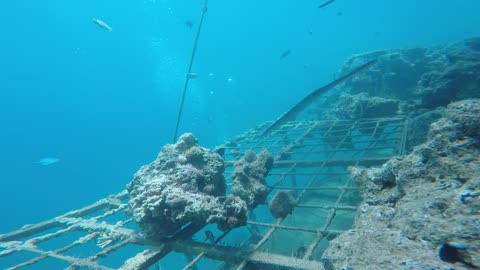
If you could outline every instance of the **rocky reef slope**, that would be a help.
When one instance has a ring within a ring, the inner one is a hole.
[[[480,98],[480,38],[471,38],[463,42],[427,48],[407,48],[392,50],[382,50],[354,56],[347,60],[339,73],[344,74],[363,63],[375,59],[379,60],[376,65],[349,80],[326,98],[321,100],[311,109],[310,114],[316,119],[345,119],[354,120],[366,117],[385,117],[403,115],[410,118],[411,132],[407,146],[409,151],[416,145],[425,142],[429,125],[440,118],[444,112],[444,108],[451,102],[472,98]]]
[[[362,200],[353,228],[330,242],[330,245],[323,257],[327,269],[480,269],[480,100],[475,99],[451,103],[445,111],[445,116],[431,125],[427,142],[416,147],[410,155],[393,158],[380,168],[363,169],[359,168],[351,168],[351,172],[360,189]]]

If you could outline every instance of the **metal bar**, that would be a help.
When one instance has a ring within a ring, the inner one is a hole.
[[[336,214],[336,212],[341,201],[346,191],[344,188],[340,193],[335,203],[334,207],[330,209],[329,214],[325,223],[322,229],[324,231],[328,229],[328,228],[331,224]],[[320,242],[326,235],[327,234],[323,233],[317,232],[315,238],[307,248],[303,257],[305,259],[307,259],[311,257],[315,248],[317,247]],[[374,131],[371,138],[372,139],[369,145],[371,145],[380,125],[380,121],[379,120],[376,124]],[[351,179],[352,178],[347,178],[347,180],[343,187],[347,188]],[[364,150],[359,152],[361,152],[361,158],[364,154],[366,150]],[[358,166],[358,161],[354,166]]]
[[[404,123],[403,127],[403,131],[401,136],[401,140],[399,145],[398,154],[401,155],[405,155],[406,151],[407,140],[408,134],[408,129],[407,127],[409,126],[410,120],[407,118]]]
[[[355,152],[365,150],[373,150],[390,149],[395,150],[398,148],[398,144],[394,144],[396,145],[386,146],[382,146],[367,148],[368,147],[360,148],[344,149],[340,149],[336,152],[344,153],[342,152]],[[296,151],[284,152],[280,152],[278,153],[293,154],[328,154],[332,151],[327,151],[329,150],[325,151]]]
[[[257,135],[255,136],[247,136],[243,138],[235,143],[236,146],[228,146],[228,144],[221,148],[228,149],[233,149],[246,148],[237,145],[248,144],[254,144],[260,142],[255,139],[261,137]],[[390,135],[399,133],[403,128],[403,121],[396,122],[386,123],[385,122],[384,127],[388,127],[393,130],[384,133],[384,135]],[[283,137],[273,139],[269,139],[270,137],[262,138],[261,142],[265,143],[269,143],[268,146],[273,147],[279,142],[286,139],[284,135]],[[358,129],[361,133],[356,135],[352,133],[351,138],[359,138],[367,136],[372,132],[364,132],[367,130],[373,130],[373,127],[367,127],[369,128],[362,127],[358,127]],[[313,129],[312,136],[317,136],[325,138],[332,138],[325,135],[326,130],[321,130],[317,123],[317,128]],[[348,129],[335,129],[332,133],[336,134],[348,132],[350,130]],[[291,131],[289,132],[284,131],[285,135],[286,134],[294,137],[304,133],[300,132],[296,133]],[[309,130],[311,126],[310,125],[303,128]],[[303,129],[299,127],[296,131],[300,131]],[[359,125],[366,125],[363,123],[359,123]],[[348,126],[350,127],[350,123]],[[387,125],[391,125],[390,127]],[[335,126],[338,127],[339,125]],[[272,136],[273,137],[277,136]]]
[[[304,143],[303,146],[318,146],[329,145],[328,143]],[[378,141],[387,141],[385,142],[392,141],[398,141],[402,138],[386,138],[382,139],[375,139]],[[367,143],[370,141],[368,140],[357,140],[359,141],[355,141],[355,143]],[[234,149],[238,149],[239,147],[235,146],[237,147],[221,147],[224,148],[226,150]],[[401,132],[391,132],[388,134],[385,135],[400,134],[401,134]],[[367,135],[354,135],[352,136],[359,137],[363,137]],[[314,139],[307,138],[306,140],[308,141],[312,141]],[[321,135],[321,133],[314,133],[314,135]],[[260,147],[252,147],[255,148],[259,148],[263,146],[258,146]]]
[[[255,245],[254,244],[253,250],[257,249],[266,242],[275,231],[278,227],[271,227],[261,240]],[[241,270],[246,265],[247,261],[248,260],[243,260],[241,264],[237,266],[237,270]],[[298,202],[305,193],[304,189],[296,198],[297,202]],[[283,221],[286,218],[278,218],[275,224],[276,225],[280,225]],[[328,134],[333,128],[336,122],[334,121],[330,126],[327,131],[326,134]],[[307,186],[309,186],[313,182],[316,177],[317,176],[312,176]],[[293,170],[297,165],[297,163],[293,163],[293,166],[290,167],[290,170]],[[324,162],[324,164],[320,166],[321,170],[325,164]],[[275,186],[280,184],[281,183],[276,182]],[[254,223],[250,223],[248,224],[254,225]]]
[[[292,226],[283,225],[279,224],[275,224],[260,222],[256,222],[248,221],[247,223],[251,225],[255,225],[259,226],[272,228],[277,229],[287,230],[296,231],[300,231],[310,233],[318,233],[335,234],[340,234],[346,231],[336,230],[325,230],[312,228],[308,228]]]
[[[106,270],[113,270],[115,269],[103,266],[102,266],[93,261],[89,261],[88,259],[82,259],[76,258],[69,256],[57,254],[53,252],[46,252],[33,247],[22,246],[21,250],[39,254],[43,256],[45,256],[58,259],[80,267],[85,267],[89,269]],[[7,269],[8,270],[15,270],[29,265],[30,264],[23,263],[19,264]]]
[[[316,237],[312,243],[308,246],[303,258],[310,258],[313,251],[321,240],[326,234],[323,231],[326,231],[330,225],[336,212],[335,208],[331,208],[329,212],[329,215],[322,230],[322,231],[317,231],[316,233]],[[341,190],[340,194],[336,202],[335,206],[338,206],[338,204],[340,200],[345,192],[345,190]],[[340,142],[341,143],[342,143],[347,139],[351,132],[351,131],[350,132],[346,132],[343,138]],[[356,121],[349,129],[352,130],[357,126],[359,121]],[[331,153],[327,159],[327,161],[333,157],[335,152]],[[306,191],[307,190],[304,190],[299,197],[303,197]],[[322,163],[321,168],[323,168],[326,164],[326,163]],[[334,149],[336,150],[341,146],[337,145],[338,146]],[[344,187],[347,187],[348,179],[347,182]]]
[[[129,197],[126,191],[98,201],[91,205],[39,224],[26,226],[16,231],[0,236],[0,258],[11,255],[19,251],[32,252],[39,255],[10,269],[16,269],[37,263],[48,258],[55,258],[71,264],[67,270],[76,270],[80,268],[105,269],[109,268],[98,264],[98,259],[109,256],[122,247],[135,244],[156,247],[138,253],[135,257],[128,259],[120,269],[125,270],[147,269],[174,250],[189,255],[194,255],[184,269],[191,269],[204,257],[237,265],[237,269],[241,269],[249,262],[286,268],[323,269],[322,262],[309,260],[320,242],[329,234],[336,235],[343,233],[343,230],[329,230],[340,210],[350,214],[358,209],[355,205],[340,205],[346,193],[357,189],[351,186],[352,180],[346,170],[346,166],[371,165],[381,165],[390,158],[390,153],[380,158],[367,157],[370,151],[381,149],[391,149],[396,153],[404,153],[406,145],[408,124],[406,118],[388,119],[374,119],[353,121],[317,121],[291,122],[269,137],[261,138],[257,135],[264,129],[258,127],[250,130],[224,144],[228,158],[241,156],[245,149],[254,150],[266,147],[276,158],[273,169],[268,176],[268,192],[275,190],[294,190],[298,191],[296,208],[310,208],[322,214],[322,227],[318,228],[282,225],[285,219],[277,219],[272,223],[257,222],[250,214],[247,224],[250,229],[254,226],[268,228],[263,236],[251,232],[252,236],[245,241],[245,246],[254,242],[253,248],[245,249],[204,244],[182,239],[190,239],[203,225],[195,224],[163,243],[150,242],[140,238],[136,232],[124,226],[132,219],[120,221],[113,226],[101,220],[125,211],[127,204],[123,201]],[[258,251],[278,230],[297,232],[314,233],[302,258],[298,258]],[[111,240],[112,245],[98,253],[85,259],[73,258],[60,254],[104,235]],[[54,251],[45,252],[37,248],[37,244],[77,231],[89,233]],[[316,191],[330,191],[338,191],[329,196],[329,204],[300,203],[303,197]],[[351,138],[358,139],[353,141],[354,146],[364,145],[358,148],[347,149],[343,148]],[[334,180],[342,183],[337,186],[323,186],[324,182],[332,185]],[[311,155],[321,154],[322,159],[310,160]],[[285,180],[296,177],[295,181],[287,186]],[[225,166],[232,166],[234,161],[226,161]],[[216,240],[217,243],[230,232],[227,232]],[[289,159],[278,160],[280,154]],[[324,151],[320,151],[318,147],[325,147]],[[85,219],[94,212],[95,216]],[[348,158],[334,158],[340,155]],[[226,174],[234,172],[230,169]],[[57,230],[46,233],[50,229]]]
[[[374,157],[376,158],[360,159],[335,159],[313,160],[296,160],[292,161],[288,160],[276,161],[275,160],[273,168],[286,168],[291,166],[295,164],[298,168],[314,167],[318,167],[324,164],[331,166],[350,166],[354,164],[358,161],[359,165],[366,166],[371,166],[375,165],[382,164],[390,158],[388,157]],[[230,166],[233,165],[233,162],[226,162],[226,166]]]
[[[146,270],[157,262],[171,251],[171,249],[166,247],[166,243],[156,247],[152,249],[148,249],[141,252],[125,261],[125,263],[118,270]]]
[[[278,153],[277,154],[275,160],[282,159],[283,155],[288,154],[286,153],[291,153],[292,150],[296,148],[299,148],[299,146],[303,146],[303,140],[310,135],[312,131],[316,128],[316,125],[311,125],[313,126],[308,129],[298,138],[292,143],[283,148],[283,150]]]
[[[59,230],[53,233],[51,233],[28,239],[28,240],[25,241],[25,244],[32,245],[36,245],[39,243],[47,241],[58,237],[66,234],[73,231],[75,229],[72,227],[67,227],[69,228]]]
[[[54,220],[51,220],[33,225],[27,225],[23,227],[19,230],[9,233],[1,235],[0,236],[0,242],[17,241],[23,238],[40,233],[40,232],[49,230],[58,226],[60,226],[58,222]]]
[[[151,241],[141,238],[132,237],[129,239],[131,243],[142,245],[147,245],[156,247],[155,249],[149,250],[144,251],[139,253],[134,257],[126,261],[124,265],[119,270],[147,270],[148,268],[156,263],[165,256],[170,253],[174,244],[179,241],[184,241],[191,238],[191,237],[205,226],[205,224],[201,224],[191,223],[184,228],[173,236],[163,242],[157,242]]]
[[[288,166],[293,163],[297,165],[297,167],[318,167],[324,164],[330,166],[350,166],[359,161],[359,165],[365,166],[382,164],[390,158],[378,157],[378,158],[358,159],[336,159],[314,160],[307,160],[285,161],[278,161],[274,163],[274,168],[283,168]]]
[[[285,139],[285,137],[280,138],[282,139],[275,140],[271,140],[263,139],[265,140],[255,141],[256,140],[249,141],[249,144],[259,145],[259,146],[251,147],[243,147],[239,146],[235,147],[229,147],[225,148],[226,150],[233,149],[246,149],[250,148],[252,149],[261,148],[265,148],[265,146],[260,146],[263,142],[263,144],[266,143],[274,142],[273,144],[269,144],[269,148],[272,148],[279,147],[277,143]],[[371,135],[369,134],[360,134],[358,135],[352,135],[349,137],[353,139],[358,138],[360,138]],[[401,130],[397,131],[393,130],[393,131],[384,134],[388,136],[395,134],[401,134]],[[312,134],[317,135],[322,136],[322,137],[331,139],[333,137],[327,137],[323,135],[324,136],[320,135],[323,133],[321,132],[317,132],[319,133],[314,133]],[[347,130],[336,130],[333,132],[338,133],[343,133],[349,131]],[[330,145],[333,143],[320,143],[318,144],[313,144],[316,145]],[[394,140],[397,138],[391,138],[389,139],[382,139],[385,140]],[[401,126],[400,125],[395,128],[400,128]],[[286,134],[289,135],[295,135],[293,134]],[[359,141],[362,142],[364,141]],[[310,144],[305,144],[308,145]]]
[[[276,229],[275,227],[271,227],[258,243],[253,246],[252,251],[255,251],[262,245],[266,242]],[[237,270],[242,270],[245,266],[248,261],[247,258],[243,258],[241,263],[237,266]],[[283,218],[279,218],[278,220],[277,218],[276,224],[278,225],[284,220]],[[255,223],[250,223],[247,221],[248,224],[256,225],[260,225],[259,224]]]
[[[316,173],[312,172],[307,172],[301,173],[303,172],[289,173],[274,173],[271,172],[270,171],[269,176],[286,175],[306,176],[318,175],[329,176],[336,176],[334,175],[341,176],[348,175],[348,173],[344,172],[320,172]]]
[[[335,187],[321,187],[303,186],[267,186],[268,188],[275,189],[294,190],[298,189],[303,190],[357,190],[356,188],[348,187],[337,186]]]
[[[306,188],[311,186],[318,176],[319,175],[315,175],[311,177],[306,186],[297,197],[297,201],[298,203],[307,191],[307,189]],[[339,145],[338,144],[334,151],[333,150],[327,158],[327,159],[322,162],[323,163],[318,164],[318,168],[317,171],[318,171],[322,170],[325,166],[329,165],[328,162],[333,156],[336,152],[337,149],[339,149]],[[336,124],[336,120],[335,122],[334,120],[325,134],[326,137],[333,130]],[[351,131],[347,132],[346,132],[343,138],[340,142],[342,144],[351,133]],[[352,129],[356,124],[355,123],[349,128]]]
[[[327,205],[325,206],[317,205],[301,204],[297,204],[296,207],[303,208],[310,208],[329,209],[334,208],[338,210],[356,211],[358,208],[354,206],[343,206]]]
[[[57,220],[53,219],[44,222],[33,225],[27,225],[16,231],[11,233],[0,235],[0,242],[3,242],[19,240],[26,237],[37,234],[44,231],[57,227],[61,225]],[[83,208],[73,211],[69,212],[64,215],[66,217],[75,217],[84,216],[95,212],[106,207],[111,204],[112,199],[122,200],[128,196],[128,192],[124,191],[105,199],[102,199],[93,204]]]
[[[192,254],[201,254],[212,259],[230,263],[231,264],[236,264],[241,263],[243,259],[257,263],[270,265],[285,268],[316,270],[323,270],[323,263],[316,261],[304,260],[287,256],[275,254],[267,252],[261,252],[253,250],[249,250],[245,251],[235,248],[188,241],[179,242],[173,243],[174,249],[178,252]]]
[[[182,269],[185,270],[193,268],[198,261],[205,255],[206,255],[206,252],[201,252],[188,264]],[[226,237],[229,232],[230,231],[223,233],[220,237],[215,240],[215,244],[219,243],[224,237]]]
[[[125,190],[120,193],[116,195],[114,195],[104,199],[102,199],[91,205],[74,211],[69,212],[64,215],[66,217],[82,217],[91,214],[108,206],[112,204],[112,201],[118,200],[122,200],[129,196],[126,190]]]
[[[21,266],[22,267],[35,264],[36,263],[49,257],[46,253],[60,254],[66,251],[95,238],[98,234],[99,233],[93,233],[80,238],[76,241],[73,242],[73,243],[62,248],[60,248],[54,251],[49,252],[43,251],[44,254],[41,255],[37,257],[24,262],[24,263],[20,264]],[[27,241],[24,245],[28,247],[34,247],[37,242],[35,241],[30,241],[34,239],[32,239]],[[77,266],[73,265],[66,269],[77,269]],[[70,268],[73,267],[75,268]]]

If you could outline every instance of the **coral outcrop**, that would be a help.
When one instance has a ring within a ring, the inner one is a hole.
[[[480,37],[467,39],[463,42],[426,48],[412,48],[376,51],[354,56],[345,62],[339,74],[344,74],[363,63],[376,58],[379,62],[367,70],[351,78],[330,95],[317,102],[310,112],[315,119],[357,119],[363,117],[385,117],[401,115],[405,115],[412,119],[413,126],[420,127],[428,126],[439,118],[441,110],[451,102],[467,99],[480,98]],[[426,142],[426,132],[419,132],[413,136],[409,136],[408,147],[407,151],[411,151],[416,144]]]
[[[431,125],[427,142],[416,147],[410,155],[393,158],[380,168],[365,169],[351,168],[352,175],[359,187],[363,200],[353,228],[330,242],[330,246],[323,255],[325,269],[480,269],[480,100],[472,99],[449,104],[445,112],[445,116]]]
[[[434,109],[440,106],[445,106],[450,102],[470,98],[478,98],[480,94],[477,90],[480,85],[480,53],[477,49],[477,39],[469,39],[465,41],[467,46],[458,45],[441,46],[429,48],[416,48],[386,51],[380,51],[356,56],[346,62],[343,68],[344,72],[353,68],[361,62],[374,58],[378,59],[378,64],[347,82],[342,92],[354,95],[365,92],[371,97],[379,97],[395,99],[400,102],[404,113],[411,113],[423,108]]]
[[[273,197],[269,204],[269,209],[272,215],[276,218],[284,218],[293,212],[295,206],[297,202],[294,196],[292,191],[287,191],[283,190],[281,191],[277,191]]]
[[[382,98],[383,97],[371,97],[366,93],[365,92],[355,95],[351,95],[347,94],[341,95],[339,99],[334,108],[335,114],[339,116],[343,119],[350,119],[348,120],[356,119],[372,117],[380,117],[394,115],[396,114],[399,108],[399,102],[398,100]]]
[[[439,106],[445,106],[452,101],[468,98],[476,98],[480,97],[480,91],[477,90],[480,88],[480,53],[472,50],[463,50],[461,51],[455,51],[447,54],[448,65],[445,69],[437,70],[424,74],[419,82],[419,86],[418,91],[421,97],[421,106],[427,108],[435,108]]]
[[[256,155],[253,151],[247,151],[242,158],[236,161],[234,165],[235,169],[232,175],[233,182],[231,190],[231,194],[238,196],[246,202],[249,209],[254,209],[259,204],[264,203],[268,194],[266,183],[266,177],[273,165],[273,158],[268,151],[263,151]]]
[[[142,232],[147,239],[158,240],[173,234],[189,223],[216,223],[222,231],[246,225],[247,204],[237,196],[225,194],[226,190],[223,159],[217,154],[203,147],[199,147],[196,138],[191,134],[183,134],[175,144],[165,146],[155,161],[143,167],[136,173],[132,182],[126,186],[130,196],[129,207],[129,213],[141,228]]]
[[[445,55],[450,49],[449,47],[443,47],[439,48],[412,48],[393,50],[378,51],[364,54],[353,57],[345,63],[341,72],[342,73],[354,68],[360,62],[372,59],[378,59],[378,63],[370,69],[355,77],[346,84],[343,90],[347,90],[351,94],[356,94],[366,92],[372,97],[376,96],[401,100],[417,99],[418,95],[417,84],[424,74],[438,70],[442,70],[448,65],[448,61]]]

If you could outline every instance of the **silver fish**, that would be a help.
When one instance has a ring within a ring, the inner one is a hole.
[[[112,28],[107,24],[101,20],[95,18],[91,20],[93,21],[93,22],[100,27],[110,32],[112,32]]]
[[[190,79],[194,79],[198,78],[198,74],[191,72],[187,74],[187,78]]]
[[[58,158],[52,157],[46,157],[34,162],[35,163],[39,164],[43,166],[48,166],[56,163],[60,161]]]

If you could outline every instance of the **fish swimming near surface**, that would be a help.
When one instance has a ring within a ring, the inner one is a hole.
[[[93,18],[95,19],[92,19],[93,22],[100,27],[110,32],[112,32],[113,31],[111,27],[107,24],[101,20],[97,19]]]
[[[57,158],[52,157],[49,157],[45,158],[41,158],[40,160],[33,162],[39,164],[43,166],[48,166],[59,162],[60,160]]]
[[[327,1],[320,5],[319,6],[318,8],[323,8],[331,4],[337,0],[330,0],[328,1]]]
[[[286,123],[287,122],[293,120],[298,114],[315,101],[321,96],[329,90],[348,79],[354,75],[363,71],[367,69],[378,62],[377,60],[371,60],[365,64],[355,69],[347,74],[316,90],[311,93],[303,99],[283,115],[269,127],[265,131],[262,135],[263,136],[267,135]]]
[[[189,20],[186,20],[184,23],[186,27],[190,28],[191,30],[193,27],[193,22]]]
[[[194,79],[198,78],[198,74],[191,72],[189,73],[187,73],[187,78],[190,79]]]
[[[287,50],[286,50],[283,52],[282,53],[280,56],[280,59],[284,59],[285,58],[291,54],[291,50],[289,49]]]

